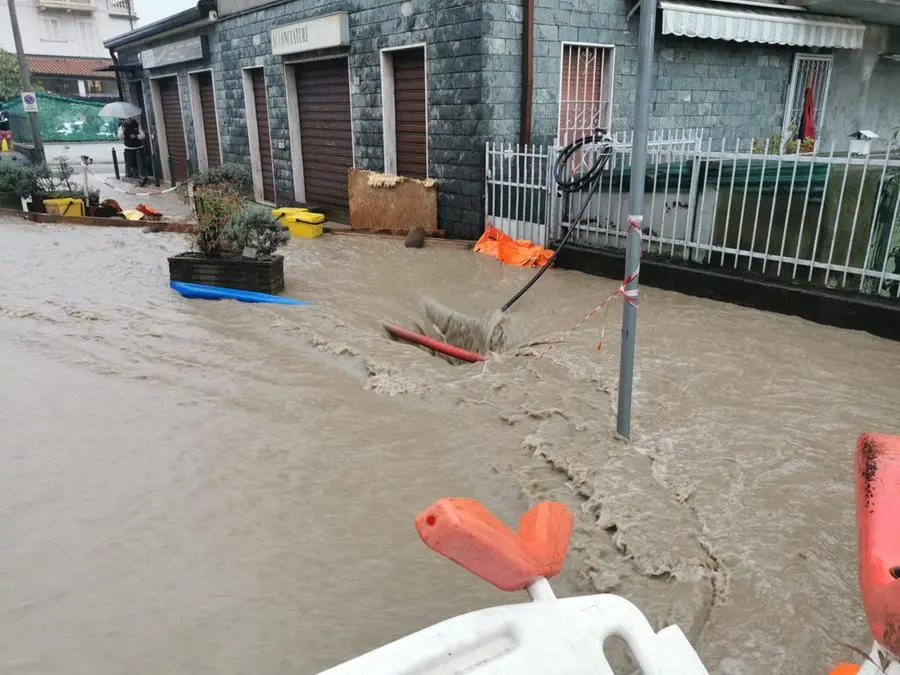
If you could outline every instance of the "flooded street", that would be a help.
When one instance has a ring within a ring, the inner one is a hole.
[[[900,433],[900,347],[897,343],[744,308],[644,288],[639,313],[634,439],[630,443],[614,438],[620,305],[610,311],[603,352],[598,352],[599,316],[557,348],[514,348],[481,364],[456,367],[383,335],[382,321],[414,325],[425,297],[472,315],[487,316],[513,294],[531,273],[447,245],[409,251],[398,241],[344,235],[293,241],[286,250],[287,295],[312,300],[314,307],[282,307],[185,300],[168,289],[166,256],[185,249],[183,236],[116,229],[0,224],[0,351],[5,386],[0,389],[4,460],[0,480],[0,672],[33,675],[176,674],[313,673],[450,615],[526,597],[505,596],[425,549],[412,526],[413,515],[443,495],[477,497],[509,523],[539,499],[562,499],[576,512],[576,527],[566,571],[553,583],[559,595],[610,591],[632,600],[657,624],[679,622],[712,673],[820,673],[837,659],[855,657],[841,642],[869,648],[857,586],[851,449],[861,431]],[[554,269],[510,311],[512,344],[556,339],[617,287],[611,281]]]

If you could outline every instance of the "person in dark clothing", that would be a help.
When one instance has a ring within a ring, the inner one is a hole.
[[[143,147],[145,136],[137,119],[131,118],[124,121],[119,130],[119,140],[124,141],[125,151],[126,178],[141,178],[142,172],[140,158],[143,152]]]

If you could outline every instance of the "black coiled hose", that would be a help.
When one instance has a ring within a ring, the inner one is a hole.
[[[560,252],[566,245],[576,229],[574,225],[579,222],[599,187],[601,175],[613,153],[612,139],[604,132],[599,130],[593,134],[583,137],[573,142],[561,151],[556,161],[554,177],[560,191],[567,194],[577,193],[589,188],[589,193],[583,201],[580,212],[572,222],[573,223],[548,261],[519,291],[502,306],[501,311],[505,312],[526,293],[555,261]],[[572,177],[567,176],[567,168],[572,156],[584,146],[589,144],[593,146],[594,159],[590,168],[585,172]]]

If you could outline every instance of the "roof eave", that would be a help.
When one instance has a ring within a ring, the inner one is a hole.
[[[217,16],[215,0],[200,0],[195,7],[188,9],[124,34],[109,38],[103,42],[105,48],[112,51],[125,46],[139,44],[152,39],[157,39],[165,35],[185,30],[197,26],[204,25],[216,20]]]

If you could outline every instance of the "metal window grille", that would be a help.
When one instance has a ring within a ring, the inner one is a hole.
[[[612,89],[614,62],[614,48],[605,46],[568,43],[563,43],[561,64],[558,133],[558,143],[564,146],[576,139],[594,132],[598,128],[610,129]]]
[[[785,139],[812,137],[817,138],[824,122],[832,69],[832,56],[825,56],[798,54],[795,60],[787,101],[783,133]],[[811,135],[804,127],[804,118],[807,105],[811,105],[815,130]]]

